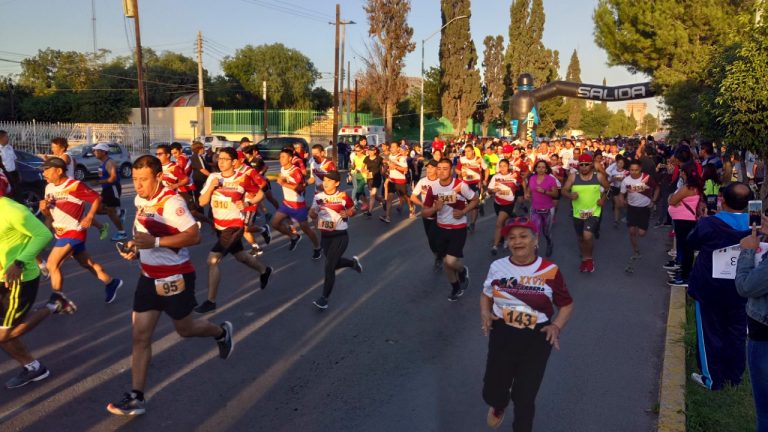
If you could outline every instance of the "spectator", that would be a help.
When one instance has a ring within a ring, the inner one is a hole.
[[[197,192],[201,191],[210,173],[210,166],[204,155],[205,151],[204,145],[198,141],[193,142],[191,147],[193,155],[190,159],[192,170],[192,178]]]
[[[752,193],[744,183],[735,182],[722,189],[723,199],[722,210],[713,216],[702,218],[687,238],[688,247],[692,250],[699,250],[689,282],[688,293],[695,301],[697,333],[697,359],[701,374],[693,373],[690,377],[697,383],[711,390],[721,390],[726,383],[735,386],[740,384],[745,369],[746,319],[745,308],[746,300],[737,293],[734,279],[713,278],[713,252],[739,243],[749,232],[749,223],[746,209]]]
[[[446,144],[444,141],[442,141],[439,135],[436,135],[433,140],[432,145],[431,147],[432,151],[438,150],[442,152],[444,152]]]
[[[736,289],[739,294],[747,298],[746,308],[748,335],[748,360],[757,420],[756,432],[768,432],[768,260],[764,259],[755,267],[755,253],[759,246],[759,241],[755,227],[750,235],[740,241],[741,250],[737,265],[735,284]],[[768,235],[768,218],[762,217],[762,233]]]
[[[15,152],[12,146],[9,142],[9,138],[8,133],[4,130],[0,130],[0,160],[1,168],[3,169],[11,187],[10,197],[16,199],[16,196],[20,181],[20,175],[16,168],[16,157]]]
[[[347,143],[342,141],[337,144],[339,170],[348,170],[349,166],[349,158],[350,148]],[[328,145],[332,147],[333,142],[334,141],[330,140]]]
[[[692,267],[694,255],[694,251],[688,247],[687,236],[694,229],[699,214],[698,209],[703,189],[703,183],[694,165],[689,163],[680,170],[680,176],[681,184],[678,188],[668,199],[668,211],[672,219],[675,235],[677,251],[676,257],[678,262],[665,267],[672,270],[679,270],[678,274],[669,281],[670,285],[688,287],[688,280]]]

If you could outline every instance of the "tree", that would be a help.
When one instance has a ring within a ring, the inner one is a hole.
[[[402,73],[405,64],[404,57],[415,49],[415,43],[412,42],[413,28],[408,25],[407,18],[410,11],[410,0],[368,0],[364,7],[369,24],[368,34],[374,39],[368,47],[368,56],[364,59],[365,67],[363,78],[363,83],[372,93],[376,102],[384,112],[386,136],[391,139],[393,124],[393,116],[396,111],[396,104],[407,94],[408,84]]]
[[[578,129],[581,122],[581,114],[586,104],[584,100],[580,99],[571,99],[566,102],[568,113],[567,126],[571,129]],[[574,49],[568,67],[566,75],[566,81],[580,83],[582,82],[580,75],[581,72],[580,63],[576,49]]]
[[[647,113],[643,118],[643,121],[641,127],[644,135],[650,134],[658,130],[659,123],[657,118],[651,113]]]
[[[435,67],[433,66],[425,71],[424,90],[424,106],[425,114],[435,118],[439,118],[442,116],[441,95],[441,71],[439,67]]]
[[[80,53],[75,51],[62,51],[49,48],[45,50],[39,50],[36,56],[22,60],[19,81],[20,85],[31,89],[35,96],[50,95],[61,89],[74,90],[89,88],[97,74],[99,61],[107,54],[104,50],[98,55]]]
[[[454,18],[465,15],[467,18],[458,19],[442,29],[439,52],[440,64],[442,73],[441,80],[441,99],[443,115],[450,120],[456,132],[461,133],[476,110],[476,105],[480,100],[481,94],[480,75],[476,67],[477,63],[477,52],[470,35],[470,0],[441,0],[442,20],[443,26]]]
[[[333,94],[327,90],[321,87],[315,87],[311,92],[310,96],[310,100],[311,104],[313,110],[323,111],[327,110],[333,106]]]
[[[637,127],[637,123],[634,117],[628,116],[625,111],[620,109],[614,113],[611,117],[605,130],[605,134],[608,136],[615,136],[620,135],[625,136],[633,134]]]
[[[254,46],[249,45],[237,50],[234,56],[227,56],[221,63],[222,69],[226,75],[235,79],[249,92],[255,94],[262,94],[262,81],[267,81],[268,97],[272,108],[309,108],[311,91],[316,81],[321,76],[312,62],[303,54],[297,50],[288,48],[281,44],[274,44]]]
[[[483,75],[484,81],[485,96],[484,100],[486,107],[483,112],[482,127],[482,135],[487,137],[489,125],[497,123],[501,120],[503,115],[502,102],[505,94],[503,54],[504,42],[503,37],[500,35],[495,37],[491,36],[487,36],[484,41],[484,56],[483,65],[484,71]]]
[[[584,111],[579,126],[586,136],[594,137],[603,136],[607,136],[606,131],[607,126],[613,115],[613,113],[609,111],[607,106],[602,104],[594,104],[592,108]]]

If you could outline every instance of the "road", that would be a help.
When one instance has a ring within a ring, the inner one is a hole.
[[[114,304],[103,304],[103,285],[69,259],[65,264],[65,291],[80,307],[74,316],[52,316],[24,339],[32,351],[51,371],[51,378],[16,390],[0,389],[0,430],[67,431],[228,431],[251,430],[288,431],[484,431],[487,408],[480,397],[488,341],[480,331],[478,298],[491,258],[488,246],[493,224],[491,216],[483,217],[464,248],[471,274],[470,290],[456,304],[446,301],[450,288],[443,274],[434,274],[420,220],[394,216],[392,225],[356,216],[351,222],[349,255],[359,255],[365,272],[340,271],[328,311],[318,312],[311,303],[321,292],[323,262],[310,260],[310,242],[306,238],[293,253],[288,251],[286,238],[277,235],[262,258],[277,270],[267,290],[259,291],[257,275],[230,257],[222,263],[222,282],[216,312],[207,316],[216,322],[231,320],[235,327],[237,348],[229,361],[219,360],[214,342],[208,339],[183,340],[174,333],[170,319],[162,318],[155,334],[147,392],[148,414],[132,420],[108,414],[105,407],[130,388],[130,313],[138,267],[119,258],[111,242],[99,242],[93,231],[87,247],[112,275],[127,280]],[[575,302],[575,314],[561,337],[561,351],[553,351],[537,402],[536,431],[654,431],[668,297],[663,270],[665,230],[652,229],[644,243],[644,256],[633,276],[622,272],[630,253],[626,231],[604,223],[596,254],[596,273],[579,274],[575,236],[567,215],[567,203],[563,203],[555,229],[556,246],[553,260],[560,265]],[[205,258],[214,238],[207,228],[202,243],[191,251],[198,274],[197,299],[204,300],[207,274]],[[18,372],[18,365],[3,354],[0,358],[0,380],[5,381]],[[133,186],[126,184],[123,202],[131,210]],[[48,300],[49,283],[43,282],[37,303]],[[501,430],[512,430],[509,416]]]

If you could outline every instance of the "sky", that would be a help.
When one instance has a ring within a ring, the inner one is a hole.
[[[334,27],[328,23],[335,20],[335,4],[341,4],[341,19],[357,22],[346,26],[345,63],[350,60],[353,76],[362,68],[361,56],[365,54],[368,28],[362,0],[139,0],[142,45],[159,51],[170,50],[194,57],[196,33],[202,30],[204,42],[204,67],[213,75],[221,73],[220,60],[247,44],[256,45],[280,42],[307,55],[323,75],[317,84],[332,90],[334,62]],[[4,17],[0,42],[0,59],[20,60],[48,47],[61,50],[92,51],[94,46],[92,13],[95,9],[96,48],[110,50],[113,55],[129,55],[134,45],[133,20],[124,18],[121,0],[0,0],[0,16]],[[606,53],[594,43],[592,14],[598,0],[544,0],[545,15],[544,45],[560,52],[561,78],[565,74],[571,54],[575,48],[580,58],[582,82],[600,85],[605,77],[609,85],[629,84],[647,81],[648,77],[640,74],[632,75],[624,67],[608,67]],[[478,64],[482,63],[483,39],[488,35],[502,35],[507,43],[511,0],[473,0],[470,29],[480,58]],[[440,0],[413,0],[408,22],[414,29],[415,50],[406,57],[405,75],[420,76],[421,41],[441,27]],[[438,65],[439,34],[425,43],[425,68]],[[0,75],[19,72],[18,64],[0,60]],[[649,113],[657,114],[657,100],[647,99]],[[609,103],[612,109],[624,108],[625,103]]]

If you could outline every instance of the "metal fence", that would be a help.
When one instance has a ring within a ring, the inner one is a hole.
[[[169,142],[173,141],[173,129],[158,127],[143,127],[139,125],[124,124],[68,123],[20,122],[0,121],[0,129],[8,132],[10,142],[15,149],[27,151],[34,153],[46,153],[50,151],[50,139],[57,137],[66,137],[71,147],[72,146],[102,142],[111,142],[123,144],[132,153],[137,154],[146,153],[148,150],[146,142],[164,141]]]
[[[332,111],[294,110],[267,110],[267,132],[272,135],[278,134],[293,134],[300,133],[304,130],[325,130],[329,124],[332,128]],[[227,134],[244,134],[257,135],[264,132],[264,110],[213,110],[212,115],[212,133]],[[357,113],[358,120],[356,124],[367,125],[382,125],[384,120],[369,113]],[[355,112],[349,116],[355,119]]]

